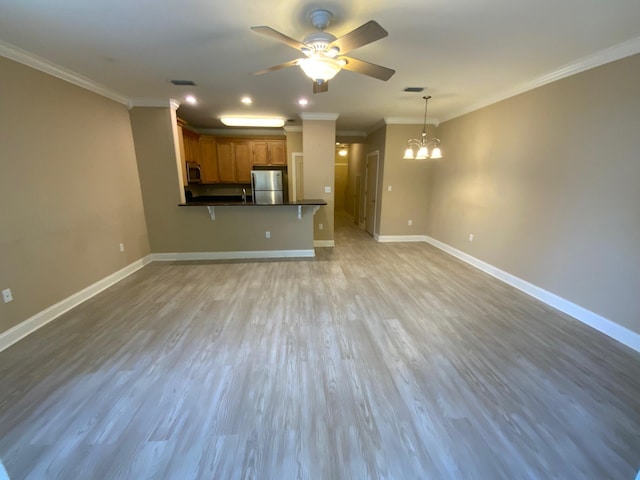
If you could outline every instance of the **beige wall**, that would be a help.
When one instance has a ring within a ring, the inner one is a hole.
[[[0,123],[0,289],[11,288],[15,301],[5,304],[0,302],[0,333],[147,255],[149,251],[129,116],[125,106],[0,56],[0,69],[2,78]],[[120,252],[119,243],[125,243],[125,252]]]
[[[424,235],[426,231],[426,214],[429,202],[429,175],[431,166],[440,160],[406,160],[402,158],[407,147],[407,141],[411,138],[419,138],[422,129],[422,125],[398,125],[392,124],[386,126],[385,148],[383,175],[381,182],[381,215],[378,232],[383,236],[406,235]],[[430,125],[426,127],[429,139],[437,134],[435,127]],[[408,225],[409,220],[413,221],[412,226]]]
[[[334,241],[334,171],[335,133],[335,120],[303,120],[304,185],[305,197],[309,199],[324,199],[328,205],[321,207],[315,217],[314,224],[314,239],[322,241]],[[331,187],[331,193],[325,193],[325,186]],[[323,229],[319,230],[319,224],[323,224]]]
[[[179,207],[180,199],[179,181],[174,149],[172,114],[170,108],[133,108],[130,113],[150,242],[152,253],[211,252],[280,250],[308,250],[313,248],[312,225],[312,207],[305,207],[302,220],[297,220],[297,207],[276,206],[236,207],[216,207],[216,220],[212,222],[206,207]],[[265,231],[271,232],[271,239],[265,239]]]
[[[637,91],[640,74],[640,54],[559,81],[444,123],[439,128],[444,157],[433,167],[427,232],[432,237],[586,308],[636,332],[640,332],[640,154],[640,96]],[[472,243],[467,240],[470,232],[476,236]]]

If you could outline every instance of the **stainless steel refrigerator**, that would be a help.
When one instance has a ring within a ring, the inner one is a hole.
[[[284,199],[283,194],[283,185],[282,172],[278,170],[251,170],[251,176],[252,196],[254,204],[282,204]]]

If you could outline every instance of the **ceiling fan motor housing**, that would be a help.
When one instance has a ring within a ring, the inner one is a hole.
[[[305,37],[303,43],[313,52],[318,52],[327,51],[329,44],[336,40],[335,36],[329,33],[325,32],[313,32]]]

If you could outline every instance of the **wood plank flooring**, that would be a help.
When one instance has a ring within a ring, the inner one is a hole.
[[[379,244],[338,216],[335,249],[320,249],[314,260],[153,263],[11,347],[0,354],[0,460],[13,479],[633,479],[640,468],[640,355],[426,244]]]

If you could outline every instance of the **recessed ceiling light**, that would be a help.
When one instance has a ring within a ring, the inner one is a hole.
[[[185,97],[185,101],[188,103],[193,105],[197,103],[197,101],[196,97],[192,95],[189,95]]]
[[[243,127],[282,127],[285,123],[283,118],[277,117],[259,117],[239,116],[234,117],[220,117],[221,122],[226,126]]]
[[[298,100],[298,104],[301,106],[305,106],[309,103],[307,99],[306,98],[302,98]]]
[[[241,99],[241,103],[242,103],[246,105],[251,105],[252,103],[252,99],[250,97],[246,96]]]

